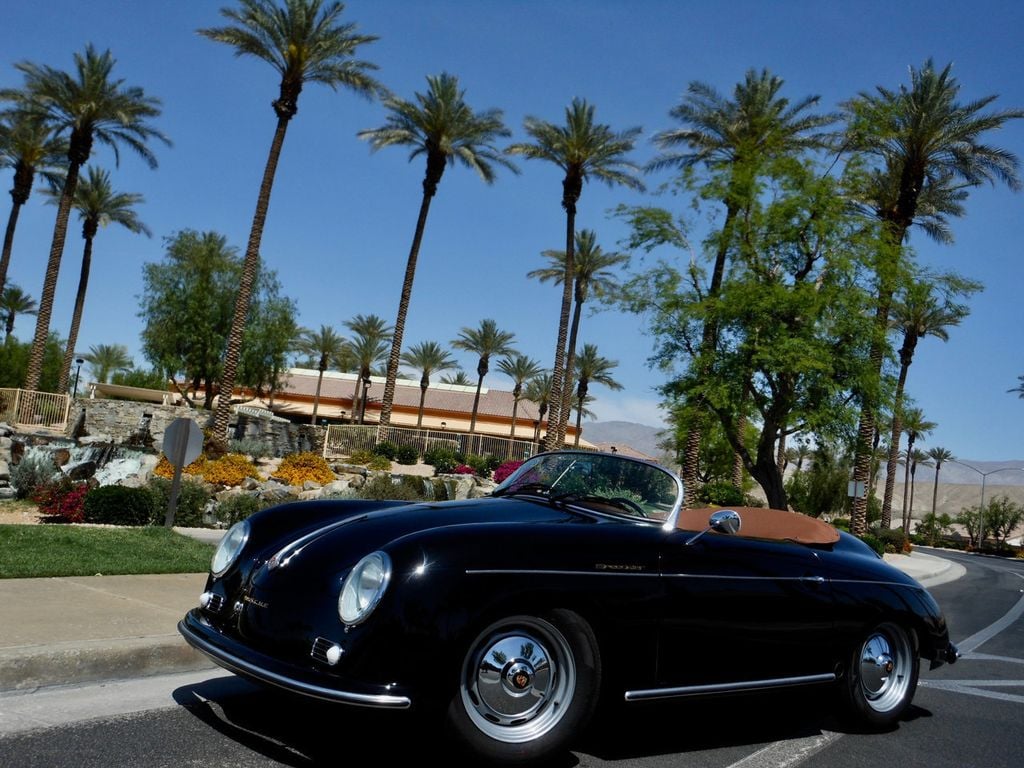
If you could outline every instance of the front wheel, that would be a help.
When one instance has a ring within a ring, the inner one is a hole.
[[[494,763],[518,763],[543,759],[562,749],[586,724],[593,712],[600,683],[600,654],[595,636],[588,623],[574,612],[559,610],[542,616],[515,615],[495,622],[483,630],[469,645],[462,662],[458,689],[450,702],[447,719],[454,734],[474,753]]]
[[[841,686],[841,698],[846,710],[859,724],[876,729],[890,727],[896,723],[911,703],[918,683],[919,661],[912,634],[896,624],[882,623],[868,632],[852,652]]]

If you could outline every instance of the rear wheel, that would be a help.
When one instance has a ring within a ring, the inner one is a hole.
[[[470,643],[462,660],[459,685],[448,709],[448,722],[455,735],[473,752],[493,762],[508,763],[540,760],[567,746],[570,739],[580,731],[592,715],[600,682],[600,656],[595,636],[588,623],[574,612],[559,610],[540,616],[516,615],[501,619],[488,626]]]
[[[853,650],[841,686],[842,698],[846,710],[859,724],[873,728],[886,728],[895,724],[911,703],[917,686],[919,671],[919,660],[913,637],[907,630],[893,623],[883,623],[870,630]]]

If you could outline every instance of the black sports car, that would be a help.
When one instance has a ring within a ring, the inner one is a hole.
[[[326,501],[289,504],[265,510],[229,529],[214,557],[205,593],[178,626],[187,641],[222,666],[248,678],[328,702],[442,713],[449,730],[474,753],[497,763],[536,759],[561,750],[589,719],[601,695],[628,702],[804,685],[833,685],[844,708],[866,726],[884,727],[896,721],[913,700],[922,657],[934,666],[957,659],[940,609],[924,587],[887,564],[861,541],[820,521],[794,513],[766,509],[684,510],[682,481],[663,467],[614,454],[567,451],[535,455],[484,499],[433,503]]]

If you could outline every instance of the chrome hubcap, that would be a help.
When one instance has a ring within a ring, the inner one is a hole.
[[[475,642],[465,661],[461,694],[466,711],[473,723],[488,736],[507,743],[520,743],[538,738],[556,725],[571,700],[575,684],[575,666],[567,641],[557,628],[542,619],[525,618],[503,622],[488,629]]]
[[[882,627],[870,635],[864,643],[859,656],[859,673],[861,689],[869,706],[877,712],[888,712],[903,701],[909,686],[912,661],[912,652],[905,633],[897,628]]]

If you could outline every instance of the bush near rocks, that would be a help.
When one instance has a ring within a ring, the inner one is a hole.
[[[308,481],[312,481],[322,485],[332,482],[335,478],[334,474],[326,461],[321,455],[311,452],[304,452],[286,456],[273,476],[291,486],[301,486]]]
[[[234,524],[269,506],[274,503],[258,498],[254,495],[239,493],[230,496],[219,501],[217,508],[217,518],[229,527]]]
[[[208,483],[227,486],[238,486],[247,478],[259,478],[259,474],[254,464],[245,456],[238,454],[227,454],[219,459],[207,463],[203,469],[202,476]]]
[[[396,452],[395,459],[400,465],[415,465],[418,460],[418,451],[412,446],[405,445],[398,448]]]
[[[17,465],[12,468],[10,475],[10,485],[15,488],[18,499],[25,499],[33,496],[37,489],[47,484],[51,479],[56,471],[56,467],[48,456],[39,454],[24,456]]]
[[[63,476],[55,480],[38,486],[32,496],[32,500],[37,504],[39,512],[46,517],[69,523],[78,523],[83,521],[83,511],[89,490],[87,483],[75,482]]]
[[[187,527],[204,527],[203,514],[206,506],[210,499],[210,495],[207,489],[201,484],[193,481],[183,480],[181,485],[176,507],[175,525]],[[153,477],[145,488],[153,495],[157,519],[161,520],[165,514],[169,504],[171,481],[161,477]]]
[[[156,501],[152,492],[145,488],[136,488],[114,485],[95,488],[85,497],[84,510],[84,521],[91,523],[140,526],[153,524],[157,517]]]

